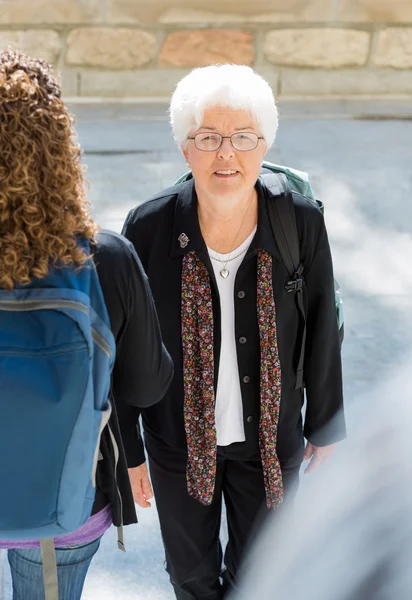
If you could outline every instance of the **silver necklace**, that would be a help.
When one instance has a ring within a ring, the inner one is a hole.
[[[237,248],[234,248],[229,254],[227,260],[220,259],[216,259],[220,262],[224,264],[223,265],[220,271],[220,275],[224,280],[228,277],[230,273],[226,265],[237,257],[231,258],[233,251]],[[246,216],[252,203],[253,195],[243,216],[240,226],[234,239],[231,246],[234,246],[238,237],[244,222]],[[218,255],[220,254],[215,251]],[[239,256],[242,254],[241,252]]]
[[[243,255],[244,254],[245,254],[248,248],[247,247],[235,256],[226,260],[224,260],[210,254],[210,258],[215,261],[221,263],[223,263],[223,267],[220,271],[220,275],[224,278],[225,278],[229,275],[229,271],[225,268],[227,264],[228,263],[237,259]]]

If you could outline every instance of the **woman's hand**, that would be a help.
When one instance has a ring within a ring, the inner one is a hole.
[[[311,473],[317,469],[322,463],[330,458],[334,452],[337,445],[336,443],[327,446],[319,447],[313,445],[309,442],[307,442],[304,455],[303,460],[310,460],[309,464],[303,473],[307,474]]]
[[[128,469],[134,500],[140,507],[145,508],[151,507],[151,503],[149,501],[153,496],[153,489],[149,477],[146,462],[139,466]]]

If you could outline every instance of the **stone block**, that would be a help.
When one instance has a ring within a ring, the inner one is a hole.
[[[27,24],[31,25],[38,24],[64,24],[94,22],[100,21],[102,17],[102,4],[100,0],[0,0],[0,24]]]
[[[335,71],[323,70],[282,69],[281,78],[282,95],[291,96],[338,96],[342,97],[354,95],[388,95],[412,94],[412,78],[409,71],[397,71],[390,69],[344,69]]]
[[[412,22],[412,2],[409,0],[340,0],[337,20],[347,22],[389,23],[408,23]]]
[[[106,72],[93,70],[81,72],[80,95],[91,97],[136,98],[161,98],[169,100],[179,80],[189,73],[191,69],[173,68],[158,69],[144,69],[132,71],[110,71]],[[275,93],[278,87],[279,75],[274,68],[263,67],[256,71],[266,79]]]
[[[377,44],[373,58],[373,63],[378,66],[387,67],[391,67],[399,69],[412,69],[412,27],[408,28],[387,28],[380,32]]]
[[[105,69],[129,70],[146,65],[154,57],[156,50],[156,38],[146,31],[121,28],[83,28],[74,30],[68,35],[66,61],[69,66],[98,67]]]
[[[114,22],[155,23],[221,23],[287,21],[323,21],[332,20],[334,0],[290,0],[286,2],[282,0],[223,0],[209,0],[206,4],[205,0],[181,0],[173,2],[169,0],[109,0],[109,19]]]
[[[190,30],[175,32],[168,35],[161,49],[158,61],[160,66],[189,67],[204,66],[219,63],[252,64],[254,59],[254,47],[252,34],[246,31],[234,30],[220,30]]]
[[[279,76],[279,71],[275,67],[271,66],[260,66],[253,69],[264,78],[271,87],[276,96],[278,90],[280,77]]]
[[[367,32],[345,29],[330,29],[288,29],[271,31],[266,35],[264,47],[265,56],[269,62],[278,65],[302,67],[336,68],[350,66],[361,66],[365,64],[368,56],[371,35]]]
[[[169,98],[174,90],[179,80],[189,73],[189,69],[144,69],[133,71],[98,71],[94,70],[86,71],[81,71],[80,96],[106,97],[120,98],[129,97],[144,97]]]
[[[0,31],[0,49],[7,49],[8,46],[25,52],[34,58],[41,58],[52,64],[56,64],[59,58],[61,51],[61,41],[58,33],[51,30],[42,30],[30,30],[22,31],[18,30],[8,31]]]

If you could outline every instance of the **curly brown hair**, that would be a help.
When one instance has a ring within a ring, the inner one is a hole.
[[[73,118],[68,112],[61,98],[60,84],[45,61],[32,58],[22,53],[8,50],[0,53],[0,288],[12,289],[16,286],[30,283],[33,278],[45,278],[51,265],[57,264],[83,266],[89,258],[85,251],[77,246],[77,237],[92,239],[98,230],[88,211],[89,207],[85,197],[83,170],[80,161],[80,147],[74,140]]]

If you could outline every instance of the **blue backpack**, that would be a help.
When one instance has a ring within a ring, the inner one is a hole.
[[[36,279],[28,286],[18,287],[11,291],[0,290],[0,539],[13,540],[40,539],[45,570],[45,555],[50,559],[50,539],[73,531],[85,523],[90,516],[95,496],[95,480],[101,434],[111,415],[109,399],[111,375],[115,354],[115,344],[102,292],[94,264],[90,262],[80,269],[55,266],[44,279]],[[88,243],[81,243],[89,251]]]

